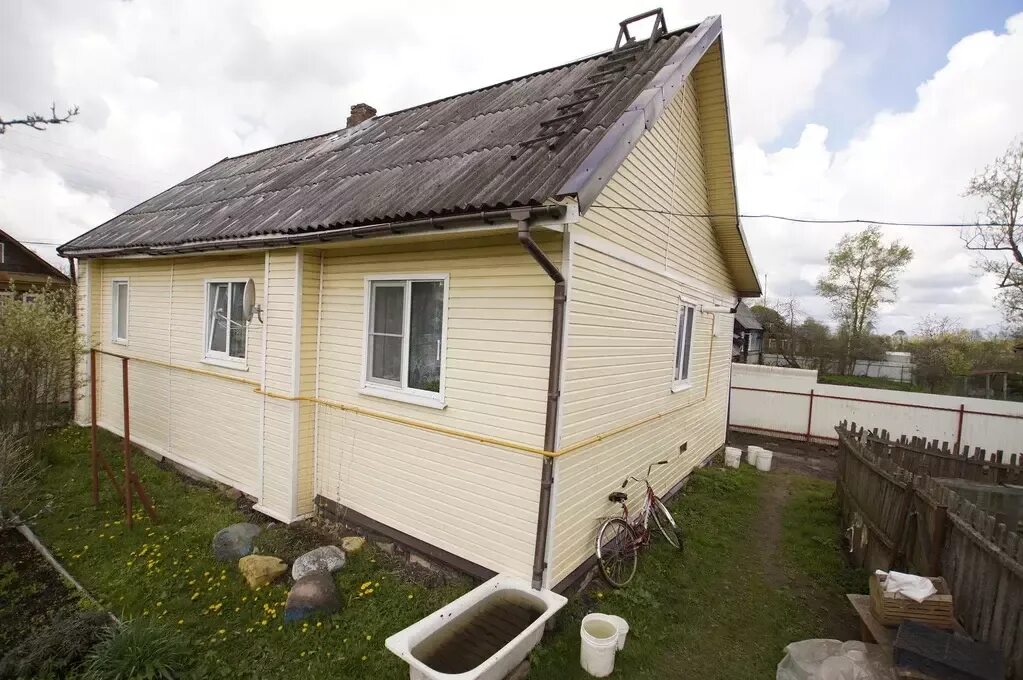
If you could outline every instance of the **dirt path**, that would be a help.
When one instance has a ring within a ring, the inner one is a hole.
[[[780,588],[788,585],[790,580],[784,569],[781,552],[783,512],[790,492],[790,476],[784,473],[776,472],[767,477],[760,491],[756,521],[754,526],[756,550],[761,562],[761,572],[770,587]]]

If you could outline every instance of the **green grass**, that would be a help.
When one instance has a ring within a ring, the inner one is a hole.
[[[371,547],[352,557],[336,578],[344,607],[340,614],[304,625],[283,625],[283,615],[288,586],[285,581],[257,591],[248,588],[235,566],[213,560],[209,544],[216,531],[230,524],[251,519],[224,496],[163,469],[141,453],[134,458],[138,473],[157,506],[161,521],[154,525],[143,512],[136,512],[134,529],[128,530],[109,481],[101,475],[101,504],[93,509],[90,498],[87,430],[70,427],[50,437],[45,450],[50,462],[43,491],[54,495],[54,509],[33,527],[78,580],[120,618],[151,619],[181,631],[191,644],[197,677],[278,678],[341,677],[391,678],[408,677],[405,665],[383,648],[383,639],[459,596],[470,587],[469,581],[430,588],[407,577],[407,569]],[[262,552],[272,547],[288,560],[317,541],[306,531],[276,525],[263,535]],[[100,442],[115,469],[120,470],[119,438],[103,433]],[[360,595],[360,585],[371,582],[372,594]]]
[[[617,657],[614,678],[690,677],[713,680],[772,677],[786,643],[818,636],[831,625],[829,615],[848,616],[843,592],[857,579],[846,569],[837,544],[838,529],[830,483],[793,478],[792,495],[782,515],[781,566],[791,583],[806,582],[801,586],[772,587],[762,575],[762,559],[755,535],[759,493],[769,479],[745,465],[740,470],[708,469],[697,472],[673,510],[682,520],[688,541],[683,559],[661,540],[641,556],[636,578],[624,590],[609,590],[599,580],[577,601],[571,603],[556,632],[535,652],[531,680],[563,680],[588,677],[579,667],[579,623],[585,612],[596,611],[620,615],[631,624],[627,646]]]
[[[881,378],[863,376],[841,375],[822,375],[818,377],[818,382],[825,384],[844,385],[849,386],[911,392],[920,392],[924,390],[917,385]]]
[[[50,438],[46,450],[50,463],[44,490],[54,496],[54,511],[37,522],[36,531],[80,581],[120,618],[153,620],[179,630],[191,644],[195,677],[313,677],[404,678],[408,669],[383,647],[383,639],[459,596],[472,585],[467,581],[433,588],[411,576],[406,567],[370,547],[353,557],[336,578],[345,608],[340,614],[304,625],[283,625],[287,581],[252,592],[233,565],[214,562],[209,546],[214,532],[232,523],[252,519],[225,496],[161,468],[144,455],[135,456],[137,470],[162,515],[157,525],[137,511],[135,528],[128,531],[108,481],[101,476],[101,505],[95,510],[90,503],[87,431],[69,427]],[[791,477],[789,498],[782,513],[777,559],[786,581],[802,585],[774,587],[765,579],[756,522],[764,486],[784,478],[779,472],[767,477],[746,466],[739,470],[708,469],[697,472],[673,509],[686,530],[687,548],[682,557],[660,539],[641,556],[637,576],[625,590],[612,591],[599,581],[569,603],[558,624],[533,655],[532,680],[586,678],[579,666],[579,621],[586,612],[596,610],[623,615],[631,624],[628,647],[617,658],[615,678],[693,677],[711,680],[772,677],[786,643],[827,633],[837,611],[846,616],[843,593],[854,588],[859,576],[846,568],[839,552],[837,519],[831,484]],[[259,538],[260,550],[290,560],[321,540],[307,525],[274,525]],[[100,441],[113,465],[119,469],[119,439],[103,433]],[[372,584],[371,595],[359,595],[364,583]]]

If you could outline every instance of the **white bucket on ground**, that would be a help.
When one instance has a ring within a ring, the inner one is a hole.
[[[758,453],[756,460],[756,468],[760,471],[766,472],[770,471],[773,455],[770,451],[761,449]]]
[[[725,466],[733,468],[738,468],[740,464],[742,452],[741,449],[733,447],[726,447],[724,456]]]
[[[613,672],[614,668],[615,655],[618,648],[619,632],[618,625],[612,618],[603,614],[596,613],[587,615],[583,618],[580,630],[581,640],[580,662],[583,669],[593,677],[607,677]]]
[[[756,465],[757,460],[759,453],[763,451],[762,447],[752,445],[747,447],[747,462],[751,465]]]
[[[625,619],[619,616],[613,615],[606,615],[608,619],[612,621],[616,626],[618,633],[617,651],[623,650],[629,630],[629,625]]]

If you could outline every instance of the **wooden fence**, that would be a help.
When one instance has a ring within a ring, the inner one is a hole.
[[[942,452],[942,447],[904,439],[892,440],[886,432],[869,432],[843,421],[836,429],[839,438],[838,489],[854,562],[870,569],[897,569],[920,574],[944,576],[953,594],[957,617],[969,634],[1002,650],[1010,678],[1023,680],[1023,526],[1008,526],[937,481],[933,475],[937,471],[954,478],[960,471],[970,479],[998,479],[1007,463],[983,461],[980,457]]]

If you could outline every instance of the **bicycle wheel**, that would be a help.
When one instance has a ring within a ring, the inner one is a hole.
[[[617,588],[625,586],[634,576],[638,559],[637,549],[638,541],[635,530],[621,518],[612,518],[605,521],[599,529],[596,540],[596,554],[601,572],[610,585]]]
[[[661,500],[654,498],[653,515],[656,523],[661,532],[669,543],[681,552],[684,546],[683,535],[681,527],[677,525],[673,517]]]

